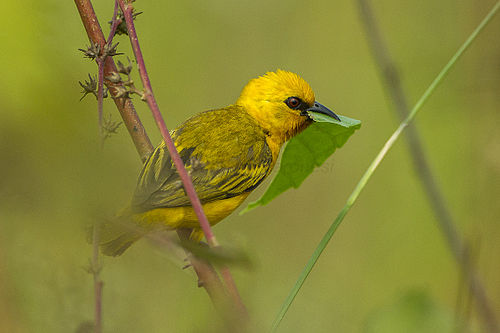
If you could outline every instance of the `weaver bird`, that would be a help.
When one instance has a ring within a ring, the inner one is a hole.
[[[238,207],[248,196],[271,172],[276,163],[281,148],[286,141],[299,133],[312,123],[309,111],[321,113],[340,120],[332,111],[315,101],[315,95],[309,84],[298,75],[289,71],[277,70],[251,80],[244,88],[235,104],[219,109],[202,112],[189,119],[171,132],[172,138],[190,176],[209,222],[214,225],[226,217]],[[120,255],[134,242],[147,233],[160,229],[192,228],[191,240],[200,241],[203,236],[196,215],[184,190],[182,183],[163,141],[149,157],[142,168],[131,204],[121,215],[121,220],[133,221],[134,228],[127,228],[119,223],[106,223],[100,236],[102,252],[107,255]]]

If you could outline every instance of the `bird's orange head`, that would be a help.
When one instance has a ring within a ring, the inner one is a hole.
[[[244,88],[236,103],[252,116],[269,135],[271,140],[276,144],[280,146],[289,139],[307,127],[312,121],[307,111],[313,111],[323,113],[338,119],[336,115],[325,107],[315,101],[315,95],[309,84],[297,74],[282,70],[278,70],[274,72],[269,72],[257,78],[251,80]]]

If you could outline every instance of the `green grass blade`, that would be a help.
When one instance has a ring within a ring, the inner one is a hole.
[[[447,63],[426,90],[417,102],[407,117],[399,126],[385,144],[379,153],[368,168],[347,200],[347,202],[327,231],[319,243],[281,307],[279,312],[272,325],[271,331],[275,333],[290,306],[325,248],[345,216],[357,199],[359,195],[378,166],[398,138],[427,100],[458,60],[477,37],[482,30],[491,20],[500,8],[500,1],[498,1],[477,27]]]

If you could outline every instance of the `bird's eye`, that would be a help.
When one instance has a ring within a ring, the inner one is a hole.
[[[287,106],[292,109],[296,109],[300,106],[302,101],[297,97],[289,97],[284,101]]]

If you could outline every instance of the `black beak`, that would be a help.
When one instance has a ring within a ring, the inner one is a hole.
[[[305,110],[306,111],[314,112],[323,114],[333,118],[338,121],[341,121],[339,117],[333,112],[329,109],[323,105],[317,102],[315,102],[313,106]]]

